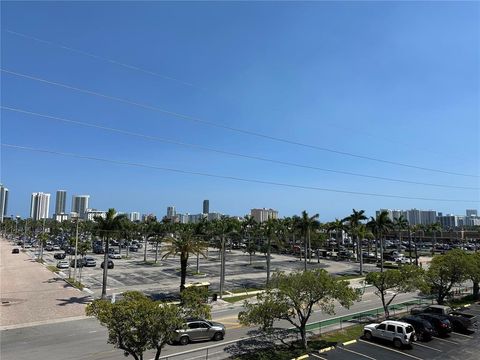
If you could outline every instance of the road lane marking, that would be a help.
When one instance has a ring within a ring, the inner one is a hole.
[[[362,356],[371,360],[377,360],[377,359],[361,353],[357,352],[353,350],[342,347],[338,347],[338,349],[339,349],[352,353]]]
[[[443,352],[443,351],[429,346],[415,342],[415,345],[413,346],[418,346],[430,349],[435,351],[442,352]]]
[[[364,343],[382,348],[387,350],[401,354],[405,356],[410,357],[417,360],[423,360],[423,359],[410,354],[405,353],[388,347],[376,343],[370,342],[364,341],[366,340],[359,339],[359,341]]]
[[[435,339],[449,343],[457,345],[460,343],[454,341],[443,339],[444,338],[435,337]]]

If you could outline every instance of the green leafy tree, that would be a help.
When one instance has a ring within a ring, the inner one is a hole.
[[[288,274],[280,273],[274,273],[266,292],[257,295],[257,301],[252,303],[245,301],[245,311],[240,312],[238,317],[242,325],[258,325],[261,330],[268,331],[272,329],[275,320],[287,320],[300,332],[303,348],[308,349],[306,326],[314,310],[314,306],[318,306],[321,311],[333,315],[335,300],[345,307],[350,307],[360,296],[358,291],[349,287],[349,283],[335,278],[322,269],[317,269],[312,271],[296,272]]]
[[[104,265],[103,269],[103,273],[102,292],[101,297],[103,300],[106,296],[107,279],[108,269],[107,263],[108,263],[109,242],[115,235],[115,234],[121,231],[123,222],[126,217],[125,215],[117,215],[114,208],[110,208],[107,212],[105,218],[98,216],[97,215],[94,219],[97,224],[96,226],[96,230],[101,236],[105,243]]]
[[[435,256],[432,260],[428,269],[426,272],[426,282],[429,286],[430,293],[436,295],[438,304],[443,304],[452,287],[459,285],[469,278],[469,263],[467,255],[463,250],[456,249],[447,252],[443,255]]]
[[[184,226],[177,229],[173,237],[169,237],[165,239],[166,244],[163,257],[161,258],[166,258],[173,256],[180,255],[180,264],[181,274],[180,291],[182,292],[185,287],[187,272],[188,261],[190,254],[199,254],[205,257],[206,244],[196,238],[192,228],[188,226]]]
[[[476,253],[466,255],[468,256],[468,276],[472,282],[473,284],[473,290],[472,295],[475,300],[477,300],[480,298],[479,294],[480,272],[480,252],[474,252]]]
[[[395,217],[393,220],[393,227],[397,232],[399,241],[397,250],[400,251],[401,249],[402,239],[402,235],[403,231],[408,229],[409,225],[408,221],[403,214],[398,217],[399,218]]]
[[[265,255],[266,261],[266,269],[267,273],[266,284],[268,284],[270,280],[271,270],[271,251],[272,243],[276,243],[277,245],[280,243],[281,235],[281,222],[276,219],[269,219],[262,224],[262,231],[264,236],[266,240],[262,249]]]
[[[156,351],[154,359],[159,360],[163,348],[167,343],[173,340],[175,330],[181,328],[184,323],[181,309],[177,305],[171,304],[163,304],[155,302],[138,292],[126,292],[122,300],[112,303],[106,300],[95,300],[86,307],[86,315],[96,317],[102,325],[108,329],[108,342],[131,356],[136,360],[143,360],[143,355],[146,350],[153,349]]]
[[[389,318],[389,306],[398,294],[409,292],[419,289],[424,289],[424,273],[421,268],[411,265],[399,266],[399,269],[390,269],[383,272],[371,272],[367,274],[365,280],[367,284],[373,285],[376,289],[376,293],[381,299],[386,318]]]
[[[181,294],[181,301],[184,317],[211,319],[211,311],[212,307],[207,303],[208,297],[208,291],[207,287],[190,286],[184,289]]]

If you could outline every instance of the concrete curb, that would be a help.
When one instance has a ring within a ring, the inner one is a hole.
[[[355,339],[353,340],[347,341],[342,344],[344,346],[352,344],[357,342],[357,340]]]
[[[322,353],[327,352],[334,349],[336,347],[332,346],[329,346],[331,347],[328,347],[318,350],[318,353]]]

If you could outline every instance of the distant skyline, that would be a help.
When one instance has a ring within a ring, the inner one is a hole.
[[[326,220],[348,216],[352,208],[365,210],[370,217],[379,209],[433,209],[444,213],[463,214],[466,209],[479,209],[480,124],[480,70],[480,4],[475,2],[171,2],[1,2],[1,143],[50,151],[46,153],[1,146],[0,180],[9,190],[8,214],[27,216],[32,192],[56,193],[59,189],[67,189],[67,200],[74,194],[90,194],[92,208],[162,214],[173,204],[179,212],[201,213],[203,200],[210,199],[210,210],[232,215],[245,215],[253,208],[274,208],[282,218],[306,210]],[[394,195],[389,198],[362,194]]]

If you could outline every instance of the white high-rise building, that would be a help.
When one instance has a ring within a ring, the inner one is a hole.
[[[32,219],[37,220],[48,218],[49,212],[50,194],[41,192],[36,193],[32,193],[31,197],[30,216]]]
[[[8,189],[1,184],[0,185],[0,223],[3,223],[4,218],[7,214],[8,200],[8,196],[9,192]]]
[[[56,195],[55,210],[55,214],[65,214],[66,210],[66,196],[67,194],[65,190],[57,190]]]
[[[130,221],[134,222],[135,221],[139,221],[141,220],[141,216],[140,212],[131,212],[129,215],[129,217]]]
[[[89,195],[73,195],[72,198],[72,203],[71,212],[73,212],[77,213],[80,218],[83,218],[86,210],[89,208]]]
[[[466,215],[467,217],[474,216],[478,216],[478,213],[476,209],[467,209],[466,211]]]
[[[261,223],[268,220],[269,219],[277,219],[278,217],[278,211],[277,211],[273,209],[268,209],[265,208],[261,209],[251,209],[251,215],[255,220],[256,222]]]
[[[170,206],[168,207],[167,208],[167,213],[166,217],[169,219],[173,219],[176,215],[176,213],[175,206]]]

